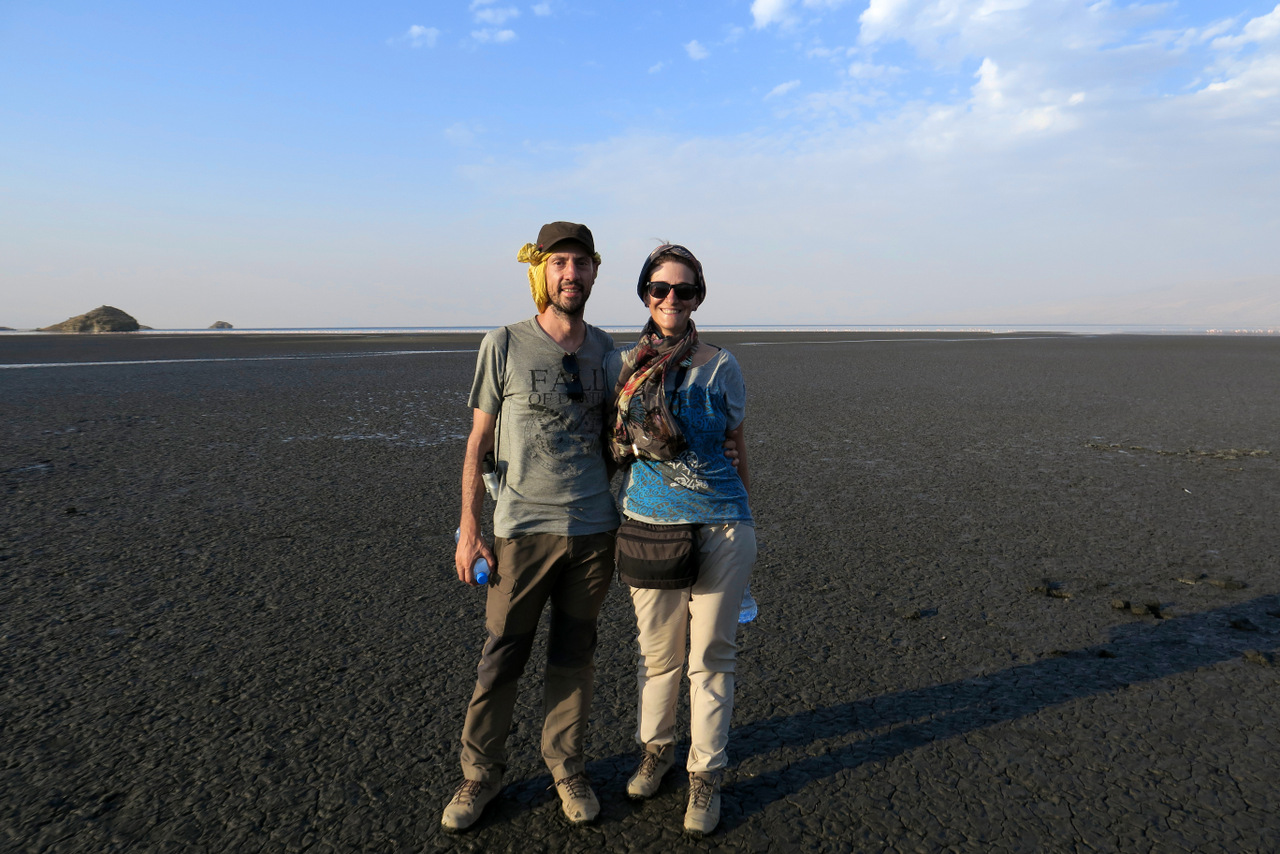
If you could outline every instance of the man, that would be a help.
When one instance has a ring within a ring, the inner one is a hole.
[[[542,752],[569,822],[583,825],[598,816],[599,803],[585,774],[584,741],[593,687],[597,616],[609,586],[613,565],[614,534],[619,521],[609,488],[601,439],[606,394],[602,360],[614,347],[611,336],[583,322],[583,311],[594,284],[600,260],[589,228],[577,223],[555,222],[542,226],[536,244],[525,244],[517,258],[530,264],[529,279],[538,313],[534,318],[489,332],[481,344],[470,400],[474,416],[463,467],[461,520],[455,560],[459,580],[474,585],[473,565],[481,557],[492,567],[486,601],[487,636],[463,730],[461,760],[464,779],[442,815],[442,826],[456,832],[470,827],[501,788],[518,680],[529,657],[540,614],[549,601],[551,610],[544,689]],[[494,517],[493,551],[481,540],[482,460],[494,450],[501,481]]]

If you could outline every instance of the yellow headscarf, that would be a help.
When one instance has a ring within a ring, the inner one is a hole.
[[[552,252],[540,250],[535,244],[527,243],[518,251],[517,261],[521,263],[527,263],[531,265],[527,272],[530,284],[530,290],[539,314],[543,312],[550,303],[545,276],[545,262]],[[597,252],[591,256],[597,268],[601,262],[601,255]]]

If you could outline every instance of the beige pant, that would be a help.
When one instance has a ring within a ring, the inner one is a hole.
[[[637,741],[644,745],[673,744],[677,701],[687,642],[690,651],[688,667],[691,706],[690,745],[687,768],[690,772],[712,771],[727,767],[727,744],[734,699],[737,620],[741,599],[757,554],[755,530],[751,525],[733,523],[701,526],[695,534],[701,561],[697,583],[691,588],[668,590],[634,588],[630,589],[637,620],[641,658],[638,670],[639,698]]]
[[[613,574],[615,533],[611,532],[581,536],[534,534],[495,541],[495,559],[486,600],[487,639],[477,673],[477,682],[467,713],[462,736],[461,765],[465,778],[493,783],[501,780],[507,764],[506,741],[511,728],[519,680],[530,655],[540,616],[548,602],[551,606],[544,685],[543,758],[556,781],[585,770],[584,743],[593,689],[597,617]]]

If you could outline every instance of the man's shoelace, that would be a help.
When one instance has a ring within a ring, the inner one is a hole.
[[[459,787],[454,796],[454,801],[461,804],[469,804],[475,801],[483,788],[483,784],[479,781],[465,780]]]
[[[576,799],[585,798],[590,789],[588,781],[585,774],[579,773],[559,781],[554,785],[565,786],[571,798]]]

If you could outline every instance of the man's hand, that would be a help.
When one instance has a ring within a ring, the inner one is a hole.
[[[750,471],[748,463],[747,444],[745,438],[745,422],[734,429],[727,431],[725,445],[727,457],[731,446],[735,449],[731,461],[746,490],[750,492],[751,484]]]
[[[732,466],[737,469],[739,465],[739,457],[738,446],[733,438],[727,437],[723,445],[725,457],[729,460]]]
[[[479,586],[474,578],[473,567],[477,559],[483,557],[488,563],[491,568],[495,565],[495,559],[493,553],[479,536],[464,536],[460,534],[455,554],[455,565],[459,580],[473,586]]]
[[[480,537],[480,516],[483,505],[484,488],[481,476],[481,464],[483,457],[493,449],[496,416],[477,408],[473,410],[473,424],[468,439],[461,481],[462,508],[455,559],[457,574],[460,581],[476,586],[472,568],[478,557],[485,557],[492,569],[495,565],[494,556]]]

